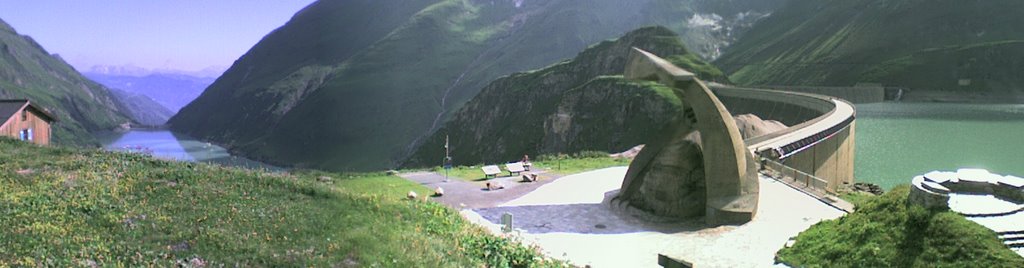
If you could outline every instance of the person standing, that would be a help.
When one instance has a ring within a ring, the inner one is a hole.
[[[524,155],[521,161],[520,161],[526,171],[530,171],[532,164],[530,163],[529,156],[525,154]]]

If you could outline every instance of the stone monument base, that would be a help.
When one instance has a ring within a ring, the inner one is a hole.
[[[757,210],[757,200],[758,196],[754,195],[743,195],[741,196],[733,196],[710,199],[708,201],[705,218],[707,224],[712,226],[727,225],[740,225],[748,222],[752,220]]]

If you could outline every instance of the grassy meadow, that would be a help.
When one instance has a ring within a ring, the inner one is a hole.
[[[201,164],[158,160],[145,155],[62,148],[43,148],[0,137],[0,215],[0,258],[0,266],[170,266],[174,265],[281,266],[326,266],[343,267],[366,266],[404,267],[516,267],[559,266],[563,264],[543,258],[535,249],[526,247],[510,239],[494,236],[467,222],[455,211],[437,203],[406,199],[405,194],[412,189],[425,197],[430,190],[397,177],[380,174],[343,174],[306,171],[291,173],[271,173]]]
[[[532,171],[547,170],[547,174],[562,176],[611,167],[624,166],[628,166],[631,160],[626,158],[615,158],[609,157],[607,153],[601,152],[588,151],[572,155],[545,155],[538,157],[538,161],[531,161],[532,165]],[[484,180],[484,174],[481,168],[484,164],[469,166],[457,166],[448,171],[449,178],[460,179],[468,181],[475,181]],[[496,164],[502,171],[501,176],[508,176],[504,163]],[[444,175],[446,171],[440,167],[434,167],[431,171]]]

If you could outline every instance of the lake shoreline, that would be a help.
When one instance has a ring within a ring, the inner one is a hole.
[[[164,129],[136,129],[120,132],[107,132],[95,134],[102,144],[103,149],[111,151],[136,151],[148,154],[158,158],[178,161],[201,162],[218,164],[226,166],[240,167],[252,169],[264,169],[276,171],[282,171],[287,169],[234,154],[226,148],[185,135]]]
[[[1015,92],[975,92],[953,91],[931,90],[922,90],[908,90],[902,97],[900,102],[922,103],[940,103],[963,104],[1024,104],[1024,96],[1017,94],[1011,94]]]

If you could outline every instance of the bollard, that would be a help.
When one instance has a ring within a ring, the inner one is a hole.
[[[513,215],[507,212],[502,215],[501,220],[501,224],[503,225],[502,230],[504,233],[512,232],[513,228]]]

